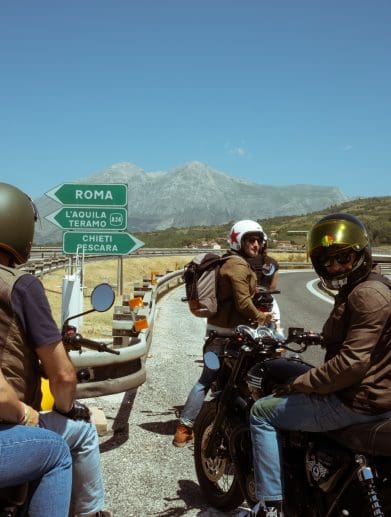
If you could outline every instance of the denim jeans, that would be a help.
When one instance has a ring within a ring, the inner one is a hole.
[[[283,500],[283,490],[281,472],[281,450],[279,436],[279,430],[296,430],[312,432],[321,432],[334,430],[356,424],[391,418],[391,412],[373,416],[359,414],[343,404],[335,395],[322,396],[314,394],[302,394],[298,393],[282,397],[267,396],[256,401],[252,407],[250,423],[252,441],[256,491],[257,496],[260,501],[272,501]]]
[[[211,370],[205,364],[200,377],[191,390],[188,396],[183,409],[181,413],[180,422],[188,427],[192,428],[197,417],[201,409],[202,405],[211,385],[217,377],[218,373],[218,370]],[[225,343],[225,338],[216,338],[208,345],[204,346],[204,353],[209,352],[214,352],[219,356],[223,351]],[[231,334],[230,329],[224,329],[227,330],[227,334]],[[210,326],[207,327],[210,331]]]
[[[204,365],[201,376],[191,390],[188,396],[184,407],[181,413],[180,422],[188,427],[192,428],[197,417],[200,411],[206,395],[209,390],[212,383],[216,378],[218,371],[211,370]]]
[[[73,478],[72,487],[71,510],[76,514],[82,516],[97,512],[104,508],[104,491],[101,473],[100,464],[99,441],[95,426],[82,420],[72,420],[65,417],[56,412],[40,413],[40,417],[39,426],[56,432],[62,436],[68,445],[71,451],[73,466]]]
[[[68,447],[62,438],[55,433],[48,430],[25,426],[0,424],[0,487],[8,487],[34,481],[34,491],[29,504],[29,517],[68,517],[71,493],[72,475],[72,461]]]

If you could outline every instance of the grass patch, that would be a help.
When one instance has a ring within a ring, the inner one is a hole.
[[[151,279],[151,273],[164,274],[168,271],[180,270],[192,258],[188,256],[171,256],[167,257],[144,258],[140,257],[134,258],[126,257],[123,261],[123,293],[132,295],[134,285],[145,279]],[[122,297],[118,297],[117,292],[118,259],[108,259],[110,260],[90,261],[85,263],[84,274],[84,295],[83,302],[85,311],[91,308],[90,299],[91,292],[95,286],[103,282],[109,283],[114,289],[116,293],[116,299],[114,305],[122,305]],[[65,267],[46,274],[41,278],[46,291],[52,311],[53,316],[60,329],[61,325],[62,285],[66,272]],[[92,313],[84,316],[82,327],[77,329],[87,337],[97,337],[112,338],[112,325],[113,307],[105,313]]]

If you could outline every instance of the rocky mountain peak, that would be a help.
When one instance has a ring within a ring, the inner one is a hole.
[[[318,210],[344,202],[348,198],[336,187],[329,187],[310,185],[290,185],[282,187],[264,185],[227,175],[214,169],[205,163],[198,161],[190,161],[169,171],[149,172],[131,163],[119,162],[77,183],[125,183],[129,185],[128,200],[128,228],[129,232],[160,230],[171,227],[185,227],[197,225],[213,225],[241,219],[264,219],[281,215],[298,215]],[[43,218],[60,207],[58,203],[44,196],[36,201],[43,222],[41,228],[37,228],[36,237],[36,244],[62,241],[62,231]]]

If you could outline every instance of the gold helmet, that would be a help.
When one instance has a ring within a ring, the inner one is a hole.
[[[372,266],[371,248],[366,228],[358,218],[348,213],[332,213],[319,220],[310,230],[308,236],[308,252],[316,272],[324,282],[326,286],[332,289],[338,289],[347,283],[354,284],[366,277],[371,270]],[[341,273],[331,273],[327,271],[327,258],[338,253],[340,255],[343,251],[355,253],[355,259],[353,267],[350,271]]]

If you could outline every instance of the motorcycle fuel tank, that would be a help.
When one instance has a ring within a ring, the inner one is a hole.
[[[246,382],[254,401],[261,397],[267,395],[269,390],[272,385],[281,384],[285,384],[289,382],[312,367],[311,365],[297,358],[276,358],[268,360],[262,363],[257,363],[251,367],[247,374]]]

